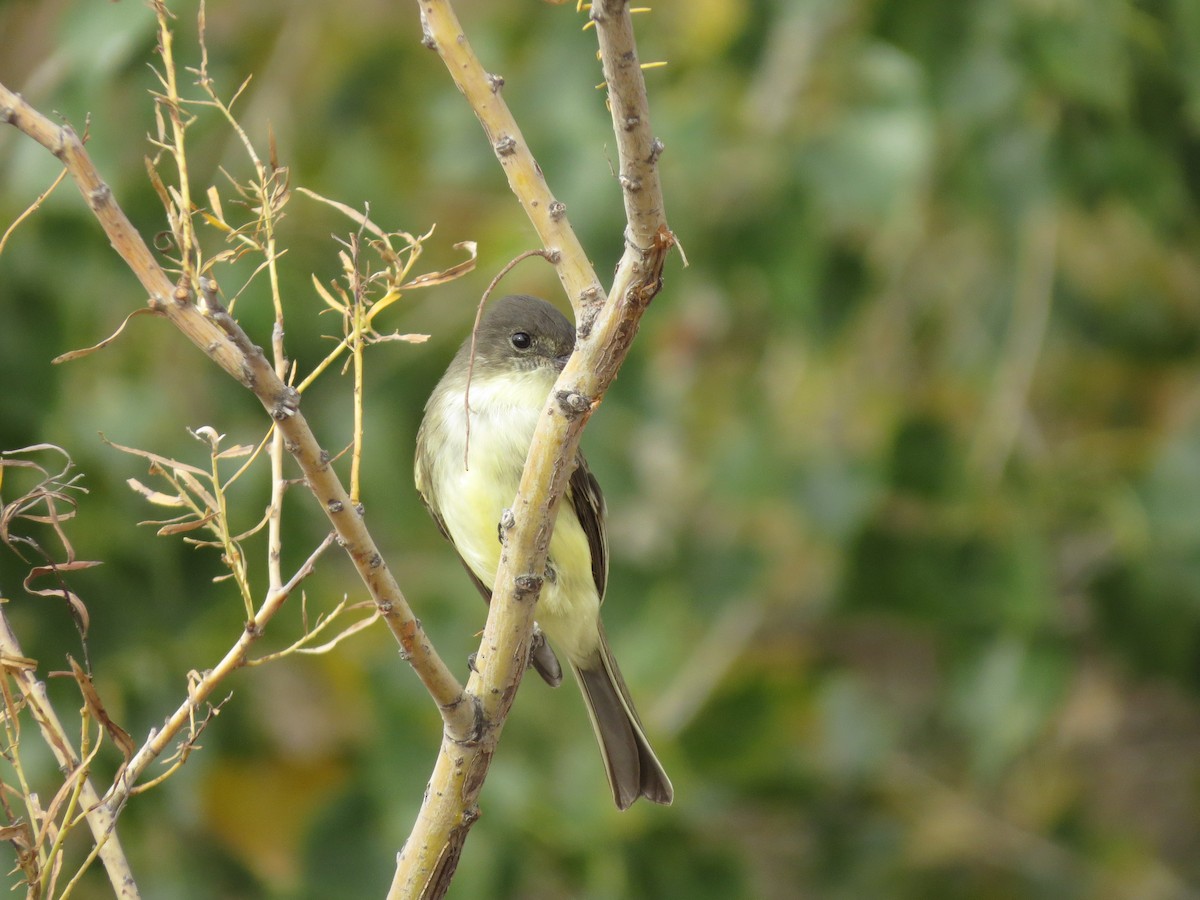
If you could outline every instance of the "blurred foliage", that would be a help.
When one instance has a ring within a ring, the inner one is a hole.
[[[452,897],[1176,898],[1200,893],[1200,6],[1192,0],[858,0],[701,0],[661,4],[639,20],[643,57],[670,63],[647,74],[671,220],[692,265],[672,263],[631,358],[584,440],[610,503],[614,563],[606,613],[611,638],[678,792],[675,807],[613,811],[576,689],[528,682],[506,729]],[[261,148],[270,127],[293,182],[370,211],[385,228],[438,229],[426,248],[431,266],[455,261],[453,241],[480,241],[480,271],[452,286],[411,295],[383,326],[434,335],[426,346],[384,345],[369,355],[364,483],[368,520],[439,648],[464,664],[484,611],[411,487],[411,449],[422,406],[492,273],[534,240],[473,117],[420,37],[415,8],[373,0],[326,4],[267,2],[209,5],[210,67],[226,95],[253,73],[237,112]],[[235,637],[244,613],[215,559],[138,527],[147,508],[122,482],[144,471],[96,436],[202,461],[185,428],[209,424],[247,443],[264,429],[257,403],[160,322],[139,319],[113,348],[60,368],[50,358],[103,337],[143,298],[68,184],[15,233],[0,265],[0,448],[54,440],[76,457],[90,489],[71,532],[80,554],[106,563],[71,580],[91,610],[88,652],[112,715],[143,736],[182,696],[185,669],[209,666]],[[437,750],[438,718],[381,627],[320,658],[296,658],[237,676],[235,694],[182,774],[129,806],[122,831],[147,897],[381,897]],[[136,1],[12,0],[0,4],[0,80],[80,126],[91,115],[90,150],[135,224],[151,236],[163,226],[143,165],[152,118],[153,17]],[[462,1],[459,14],[487,68],[505,75],[505,95],[601,274],[619,256],[622,215],[593,39],[568,6]],[[328,348],[310,279],[337,276],[335,234],[351,230],[332,210],[295,196],[282,229],[290,356],[311,367]],[[66,610],[22,593],[18,560],[2,557],[0,586],[30,654],[55,669],[79,641]],[[0,134],[0,222],[10,223],[55,176],[55,159],[8,129]],[[197,182],[247,170],[236,143],[215,116],[202,116],[191,132]],[[330,374],[304,401],[326,447],[343,447],[350,434],[349,380]],[[287,563],[295,567],[326,528],[314,503],[297,491],[288,498]],[[361,592],[346,563],[328,556],[307,588],[311,611]],[[259,281],[237,311],[258,341],[269,341],[270,302]],[[527,262],[505,286],[557,297],[553,273]],[[195,47],[194,12],[177,3],[180,53]],[[281,647],[299,632],[299,615],[274,623],[266,642]],[[267,501],[263,484],[240,496],[248,525]]]

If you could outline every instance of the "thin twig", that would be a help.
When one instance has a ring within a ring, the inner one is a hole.
[[[173,55],[173,34],[169,26],[170,14],[163,0],[151,0],[158,25],[159,51],[163,61],[163,71],[158,74],[166,93],[162,98],[167,108],[172,130],[168,149],[176,163],[179,177],[177,183],[180,202],[176,205],[179,215],[173,231],[180,239],[179,248],[182,271],[194,288],[197,274],[195,255],[198,247],[191,215],[194,207],[190,193],[190,179],[188,173],[185,132],[187,126],[183,119],[183,105],[178,91],[177,70]]]
[[[57,175],[49,187],[36,198],[30,205],[7,226],[0,238],[0,254],[2,254],[8,241],[21,223],[41,207],[44,202],[63,180],[67,174],[65,170]]]
[[[278,268],[279,254],[276,241],[275,228],[287,195],[286,172],[279,167],[272,142],[269,163],[264,163],[228,104],[222,101],[216,91],[208,71],[208,51],[206,37],[206,4],[201,0],[197,14],[198,36],[201,58],[197,83],[209,97],[209,104],[219,110],[239,140],[255,171],[252,192],[258,218],[255,224],[262,234],[261,241],[250,241],[251,246],[264,254],[263,267],[267,270],[275,319],[272,331],[272,355],[275,374],[284,383],[288,378],[288,362],[284,347],[285,322]],[[271,497],[267,515],[268,540],[267,553],[268,582],[270,591],[277,591],[282,585],[282,509],[287,483],[282,472],[285,454],[284,439],[281,430],[273,429],[270,448]]]
[[[331,533],[315,549],[287,583],[268,595],[235,643],[216,666],[211,669],[189,690],[187,699],[167,720],[163,727],[152,735],[133,756],[117,780],[105,796],[105,803],[111,810],[119,809],[148,766],[159,757],[216,689],[231,673],[245,664],[250,648],[262,634],[266,626],[301,582],[311,574],[319,558],[333,542],[334,537]]]

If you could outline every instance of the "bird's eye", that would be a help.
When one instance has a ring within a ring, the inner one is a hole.
[[[515,349],[522,350],[528,349],[532,343],[532,338],[528,333],[521,331],[513,333],[510,338],[510,343]]]

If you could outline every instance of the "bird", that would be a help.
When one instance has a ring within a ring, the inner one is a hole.
[[[520,293],[495,300],[484,312],[474,338],[466,338],[428,399],[417,437],[414,470],[416,488],[441,533],[452,543],[478,590],[490,602],[500,557],[499,523],[503,512],[514,500],[537,422],[555,382],[574,349],[575,327],[549,301]],[[576,457],[550,543],[544,580],[535,615],[537,626],[530,663],[552,687],[562,678],[554,653],[542,643],[541,633],[565,660],[581,689],[616,806],[623,811],[641,797],[658,804],[673,803],[673,786],[650,744],[607,638],[600,616],[609,567],[605,501],[581,451]],[[468,433],[466,394],[471,402]]]

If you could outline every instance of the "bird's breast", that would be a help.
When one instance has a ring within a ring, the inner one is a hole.
[[[514,499],[537,421],[553,381],[536,373],[477,379],[471,383],[469,429],[464,391],[446,391],[427,414],[445,441],[430,472],[441,515],[461,556],[485,584],[493,584],[500,551],[497,528],[501,513]]]

